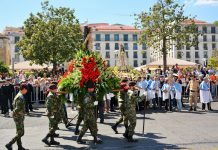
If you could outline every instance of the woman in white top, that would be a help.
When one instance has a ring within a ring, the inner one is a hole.
[[[169,81],[167,77],[165,80],[165,82],[161,90],[162,90],[163,94],[163,100],[165,103],[165,110],[168,111],[169,110],[168,105],[169,105],[170,91],[170,85],[168,83]]]

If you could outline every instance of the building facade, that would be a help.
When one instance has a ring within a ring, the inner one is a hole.
[[[5,35],[0,34],[0,61],[4,62],[6,65],[10,65],[11,63],[10,47],[10,45],[8,37],[4,36]]]
[[[93,47],[92,45],[93,50],[99,52],[102,56],[107,62],[109,66],[113,66],[117,65],[118,61],[118,57],[117,56],[121,46],[122,44],[124,48],[128,59],[128,63],[130,66],[137,67],[143,65],[144,65],[150,62],[150,57],[149,50],[144,43],[142,46],[137,43],[140,34],[140,30],[134,28],[134,27],[118,24],[110,25],[106,23],[100,23],[98,24],[89,24],[88,26],[92,27],[92,39]]]
[[[24,34],[23,29],[19,27],[20,28],[10,27],[6,27],[4,31],[3,30],[3,34],[9,38],[10,43],[11,59],[11,64],[14,60],[14,63],[20,62],[24,61],[24,59],[21,53],[19,48],[16,45],[17,42],[21,39]]]
[[[197,27],[199,33],[202,33],[202,35],[199,35],[198,40],[199,44],[195,46],[190,47],[185,45],[180,48],[175,47],[177,46],[172,46],[169,52],[168,53],[168,57],[171,57],[188,61],[194,62],[202,65],[206,63],[209,57],[210,58],[212,55],[212,51],[218,49],[218,27],[217,27],[213,24],[208,23],[204,21],[196,20],[194,20]],[[162,54],[153,50],[151,53],[151,61],[162,59]]]

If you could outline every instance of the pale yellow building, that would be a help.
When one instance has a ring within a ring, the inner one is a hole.
[[[3,61],[6,65],[10,65],[11,64],[11,60],[10,47],[9,38],[5,36],[0,33],[0,61]]]

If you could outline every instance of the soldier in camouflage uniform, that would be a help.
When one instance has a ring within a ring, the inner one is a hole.
[[[134,140],[133,137],[134,132],[136,125],[136,100],[138,95],[138,91],[136,91],[135,85],[137,84],[134,82],[130,82],[129,85],[128,96],[127,104],[125,114],[126,118],[128,122],[128,127],[126,129],[127,136],[126,137],[129,143],[130,142],[137,142],[137,140]]]
[[[88,129],[90,130],[91,134],[94,138],[94,143],[96,144],[102,143],[102,141],[97,139],[97,130],[98,132],[97,125],[94,110],[95,109],[95,105],[96,97],[94,93],[94,86],[95,86],[93,82],[89,80],[87,84],[88,92],[84,97],[84,115],[84,124],[77,139],[77,143],[81,144],[85,144],[87,142],[82,141],[82,138]]]
[[[120,107],[121,115],[120,119],[116,122],[116,124],[111,127],[115,132],[117,134],[118,134],[117,127],[118,125],[124,121],[124,125],[126,129],[128,125],[128,123],[125,116],[126,105],[127,95],[128,88],[127,84],[128,80],[127,79],[123,79],[120,85],[121,86],[121,90],[118,94],[119,105]],[[126,134],[128,133],[124,133],[124,137]]]
[[[81,93],[76,93],[75,96],[75,102],[77,105],[78,115],[77,119],[76,126],[74,134],[77,135],[79,135],[79,127],[81,123],[84,119],[84,110],[83,101],[79,99],[81,99],[81,98],[85,96]]]
[[[43,140],[41,141],[50,146],[51,145],[59,145],[60,143],[54,140],[55,134],[55,132],[58,128],[58,124],[60,121],[60,114],[59,116],[60,107],[63,107],[61,106],[59,101],[60,101],[56,93],[57,91],[57,86],[55,84],[51,84],[49,87],[50,92],[47,97],[46,104],[47,109],[48,113],[47,114],[49,121],[49,132],[46,136],[46,137],[42,139]],[[48,142],[48,138],[50,137],[50,142]]]
[[[12,145],[16,142],[17,142],[18,148],[18,150],[25,150],[25,149],[22,145],[21,138],[24,134],[24,124],[25,108],[25,100],[24,96],[27,92],[27,88],[26,84],[22,84],[20,87],[20,91],[16,96],[14,99],[13,106],[13,118],[16,125],[16,129],[17,135],[6,145],[5,146],[8,150],[12,150]]]

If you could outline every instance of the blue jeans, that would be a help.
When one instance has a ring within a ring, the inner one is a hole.
[[[177,103],[177,107],[180,112],[182,108],[182,104],[181,99],[176,99]]]

